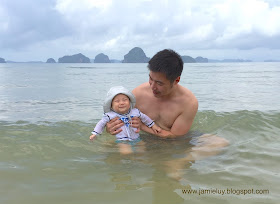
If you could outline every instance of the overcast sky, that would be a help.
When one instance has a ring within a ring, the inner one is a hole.
[[[133,47],[141,47],[148,57],[152,57],[157,51],[167,48],[173,49],[182,55],[188,55],[194,57],[201,56],[213,59],[238,58],[260,61],[267,59],[280,59],[280,0],[0,0],[0,56],[6,60],[21,61],[46,61],[49,57],[58,60],[59,57],[81,53],[92,59],[99,53],[104,53],[111,59],[122,59]]]

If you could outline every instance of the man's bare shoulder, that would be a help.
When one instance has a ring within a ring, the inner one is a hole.
[[[146,94],[148,93],[149,89],[150,89],[149,84],[147,81],[146,83],[144,83],[140,85],[133,89],[132,93],[136,96],[134,97],[141,97],[141,95]]]
[[[198,101],[194,94],[188,89],[182,86],[180,88],[180,95],[182,96],[181,101],[182,101],[184,105],[183,105],[185,108],[185,110],[191,110],[195,111],[196,114],[198,107]]]
[[[134,95],[136,99],[136,103],[135,107],[139,109],[139,110],[143,112],[144,111],[147,109],[144,109],[148,107],[146,106],[147,98],[150,98],[150,92],[149,94],[150,90],[149,83],[144,83],[140,85],[135,88],[132,92]]]

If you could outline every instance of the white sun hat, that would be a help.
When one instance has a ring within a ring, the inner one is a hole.
[[[107,94],[107,96],[104,102],[103,107],[105,113],[111,111],[111,107],[112,101],[115,96],[119,94],[123,94],[129,97],[130,101],[131,110],[133,108],[134,108],[136,101],[135,96],[127,89],[122,86],[117,86],[110,88],[110,89]]]

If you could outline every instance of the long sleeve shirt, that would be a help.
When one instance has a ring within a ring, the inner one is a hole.
[[[140,119],[146,126],[151,127],[154,125],[154,121],[147,116],[138,109],[136,108],[132,108],[129,113],[125,114],[120,114],[116,112],[112,111],[105,113],[104,114],[103,118],[97,123],[93,131],[92,130],[92,134],[99,135],[102,133],[107,123],[111,120],[116,117],[119,117],[125,124],[121,127],[122,131],[120,133],[116,134],[116,138],[119,140],[133,140],[138,138],[139,137],[139,133],[134,132],[138,129],[131,127],[130,122],[132,117],[139,117]]]

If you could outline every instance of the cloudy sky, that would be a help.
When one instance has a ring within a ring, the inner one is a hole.
[[[157,51],[167,48],[173,49],[182,55],[188,55],[194,57],[201,56],[213,59],[238,58],[260,61],[267,59],[280,59],[280,0],[129,0],[16,0],[0,0],[0,57],[15,61],[45,61],[51,57],[56,60],[61,56],[82,53],[92,59],[99,53],[104,53],[111,59],[121,59],[134,47],[141,47],[148,57],[152,57]]]

